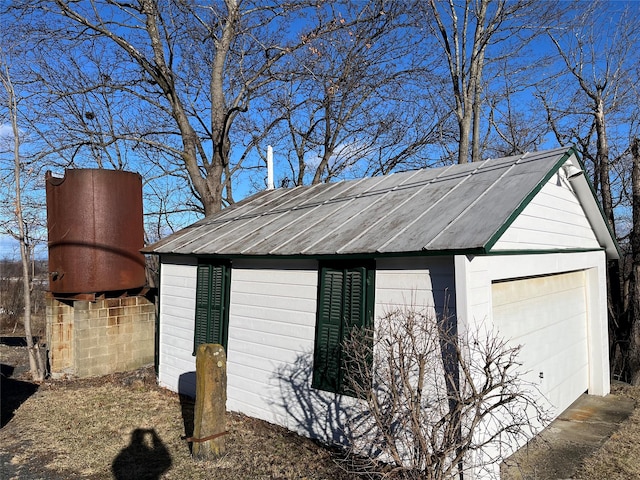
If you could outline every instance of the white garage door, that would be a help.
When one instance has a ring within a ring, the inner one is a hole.
[[[527,379],[538,384],[540,390],[556,409],[556,414],[560,413],[588,388],[587,309],[586,305],[585,272],[580,271],[555,275],[498,282],[492,284],[493,319],[502,336],[514,344],[522,345],[520,357]]]

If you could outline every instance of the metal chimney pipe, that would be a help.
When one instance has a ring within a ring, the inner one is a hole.
[[[271,145],[268,145],[267,150],[267,189],[270,190],[274,189],[273,168],[273,149]]]

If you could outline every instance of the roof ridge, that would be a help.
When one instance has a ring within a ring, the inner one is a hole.
[[[474,173],[478,171],[482,166],[490,160],[485,160],[462,180],[454,186],[435,202],[433,203],[419,215],[401,229],[378,248],[378,252],[380,252],[390,243],[416,223],[438,205],[453,192],[459,188],[463,184],[472,177]],[[455,164],[450,167],[454,167],[461,164]]]
[[[405,200],[394,207],[388,214],[391,214],[406,204],[429,185],[433,184],[436,180],[440,178],[455,165],[449,165],[442,168],[442,172],[435,176],[425,183],[418,191],[414,193]],[[383,219],[381,218],[362,231],[339,249],[335,253],[339,253],[345,250],[347,246],[353,243],[357,240],[361,238],[379,224]],[[399,184],[392,189],[388,190],[385,194],[386,197],[391,191],[395,191],[399,187]],[[420,169],[409,178],[411,179],[416,175],[424,170],[427,171],[427,169]]]
[[[513,163],[487,188],[459,213],[457,217],[453,219],[436,235],[425,245],[421,248],[425,250],[442,235],[447,230],[458,221],[472,208],[510,172],[517,165],[527,156],[529,152],[525,152]],[[486,160],[480,167],[469,174],[469,178],[470,178],[488,162],[492,160]]]
[[[270,235],[263,238],[259,241],[252,244],[241,251],[242,254],[250,248],[263,242],[277,233],[287,228],[291,224],[299,222],[301,218],[311,214],[314,211],[322,206],[327,204],[336,199],[336,197],[334,196],[321,203],[314,206],[307,212],[300,217],[295,218]],[[291,242],[314,226],[322,220],[322,219],[308,225],[302,229],[295,235],[291,237],[279,245],[279,248]],[[345,184],[352,183],[352,184],[348,189],[355,188],[358,184],[363,183],[370,178],[376,178],[374,177],[367,178],[363,178],[353,182],[344,182]],[[386,177],[378,177],[381,179],[365,191],[366,192],[382,181]],[[347,201],[351,202],[363,194],[358,194]]]

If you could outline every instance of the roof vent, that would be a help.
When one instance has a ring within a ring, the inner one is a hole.
[[[563,165],[562,167],[566,176],[568,179],[572,179],[581,175],[584,173],[581,169],[575,166],[571,161],[567,160]]]

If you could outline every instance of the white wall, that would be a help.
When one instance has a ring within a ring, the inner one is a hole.
[[[527,255],[455,256],[457,308],[458,322],[472,330],[479,328],[489,332],[493,330],[492,282],[568,272],[582,271],[585,279],[586,311],[586,326],[588,365],[588,393],[605,396],[610,391],[608,353],[606,295],[606,260],[604,250],[590,252],[556,253]],[[572,401],[559,391],[553,393],[554,397],[560,399],[558,408],[550,413],[556,416]],[[533,323],[537,321],[535,315],[521,315],[513,319],[514,322],[523,321]],[[580,394],[568,383],[567,391],[572,390],[567,394],[576,397]],[[515,450],[515,446],[511,450],[499,452],[501,456],[506,457]],[[478,477],[482,477],[482,472],[475,472]],[[583,336],[585,332],[577,333],[578,337]],[[497,464],[492,474],[497,473]],[[490,455],[498,452],[486,452]]]
[[[176,392],[181,390],[190,393],[195,393],[195,375],[184,375],[189,372],[195,372],[195,358],[192,354],[193,350],[195,313],[195,296],[197,265],[195,259],[177,257],[163,257],[160,273],[160,306],[159,349],[159,367],[158,380],[160,385]]]
[[[317,390],[311,388],[317,300],[318,263],[314,261],[282,261],[245,260],[233,262],[228,355],[228,408],[281,425],[308,436],[334,442],[345,442],[342,433],[346,428],[345,413],[353,403],[354,399]],[[409,304],[418,308],[441,310],[446,290],[451,290],[453,283],[453,262],[438,258],[415,258],[411,259],[383,259],[376,262],[376,288],[375,319],[399,305]]]
[[[346,427],[344,413],[353,402],[351,398],[311,389],[317,299],[318,265],[316,261],[294,260],[234,260],[231,272],[229,331],[227,359],[228,389],[227,409],[279,424],[307,436],[343,443],[342,430]],[[162,257],[160,311],[161,319],[159,384],[172,390],[192,395],[195,391],[195,358],[192,354],[195,307],[196,261],[176,257]],[[448,297],[450,310],[454,310],[455,298],[453,291],[453,263],[451,258],[425,257],[421,258],[383,259],[377,260],[375,318],[405,303],[416,308],[426,308],[441,314]]]
[[[491,251],[518,250],[526,249],[533,250],[553,250],[565,248],[575,249],[582,248],[600,248],[598,241],[573,190],[561,168],[544,186],[514,221],[493,247]]]
[[[233,262],[231,277],[231,300],[229,324],[228,365],[228,409],[280,424],[297,431],[308,430],[307,435],[316,436],[325,428],[315,419],[306,417],[319,408],[315,405],[321,398],[311,398],[310,379],[313,362],[313,351],[315,331],[317,284],[318,278],[317,261],[248,261],[242,260]],[[304,413],[305,405],[310,411]]]
[[[376,319],[399,307],[408,306],[413,308],[432,310],[434,314],[455,313],[455,301],[453,257],[406,257],[404,258],[385,258],[376,260],[376,281],[375,314]]]

